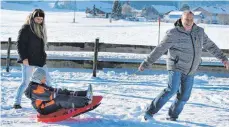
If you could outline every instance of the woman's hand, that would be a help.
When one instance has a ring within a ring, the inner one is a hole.
[[[24,65],[29,65],[28,59],[24,59],[23,62]]]

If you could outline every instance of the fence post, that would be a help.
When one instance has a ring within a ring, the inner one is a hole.
[[[12,42],[11,44],[11,38],[9,38],[8,41],[8,46],[7,53],[6,66],[6,72],[9,72],[10,60],[10,51]]]
[[[93,77],[96,77],[97,64],[98,62],[97,63],[98,59],[97,61],[98,55],[99,42],[99,38],[96,38],[96,40],[94,46],[94,53],[93,66]]]
[[[160,16],[158,18],[158,24],[159,22],[158,26],[159,24],[158,35],[158,45],[160,42],[160,27],[161,23],[160,25],[161,21]]]

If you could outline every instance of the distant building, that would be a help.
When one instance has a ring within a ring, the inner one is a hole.
[[[144,8],[143,8],[142,12],[142,16],[146,17],[148,19],[157,19],[159,15],[162,19],[162,17],[172,11],[174,11],[178,9],[174,6],[170,6],[158,5],[152,5],[152,6]]]
[[[204,17],[203,16],[203,21],[204,23],[217,24],[229,24],[229,9],[228,9],[222,7],[218,7],[209,6],[205,7],[198,7],[192,10],[197,11],[201,11]]]
[[[92,8],[94,9],[91,9],[87,8],[85,12],[86,13],[86,17],[89,18],[108,18],[111,13],[111,10],[107,9],[103,9],[99,8],[101,9],[94,7]]]
[[[183,11],[171,11],[171,12],[164,16],[164,21],[167,22],[174,22],[178,20],[180,17],[181,19],[181,17],[183,13]],[[202,12],[198,11],[194,11],[193,14],[194,12],[194,22],[196,23],[200,23],[202,21],[203,17],[203,16]]]

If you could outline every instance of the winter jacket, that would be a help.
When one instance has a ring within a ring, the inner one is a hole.
[[[17,50],[19,55],[18,62],[19,63],[23,63],[21,62],[25,59],[28,59],[29,65],[43,67],[46,63],[46,58],[47,56],[45,52],[45,46],[43,40],[33,33],[30,28],[30,25],[26,24],[24,25],[23,25],[19,32],[18,38],[17,41]]]
[[[148,68],[153,63],[167,51],[168,51],[167,58],[167,70],[175,70],[181,72],[185,74],[194,74],[198,68],[201,62],[201,59],[202,49],[205,49],[212,54],[217,58],[223,61],[227,61],[228,59],[227,58],[222,52],[206,34],[204,31],[204,29],[194,24],[191,31],[185,31],[183,27],[180,19],[175,23],[175,27],[167,31],[166,35],[158,46],[154,48],[154,49],[142,63],[141,66]]]
[[[33,107],[38,110],[44,109],[44,108],[48,106],[56,104],[55,103],[54,98],[55,94],[55,90],[57,90],[53,88],[44,84],[39,84],[34,82],[30,82],[30,83],[26,89],[25,92],[26,97],[30,99],[31,99]]]
[[[63,108],[82,107],[88,104],[88,98],[84,96],[86,96],[87,91],[72,91],[65,89],[63,90],[59,88],[55,88],[48,86],[45,84],[39,84],[34,82],[30,82],[30,83],[26,89],[25,92],[26,97],[30,99],[32,102],[32,106],[41,114],[45,115],[58,111],[58,110]]]

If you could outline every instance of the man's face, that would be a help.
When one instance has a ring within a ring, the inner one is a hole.
[[[188,13],[184,13],[186,14],[183,14],[181,20],[182,20],[182,24],[184,28],[189,28],[193,26],[194,23],[193,20],[194,22],[193,18],[193,14]]]

